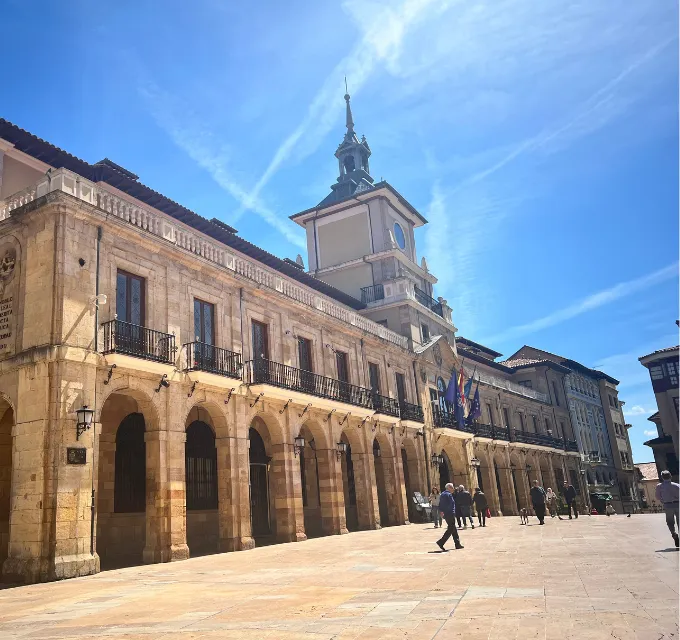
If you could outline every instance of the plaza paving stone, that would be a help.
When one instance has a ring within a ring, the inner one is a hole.
[[[431,525],[417,524],[259,548],[250,551],[201,557],[182,562],[128,568],[61,582],[8,588],[0,591],[0,639],[120,638],[125,640],[264,639],[278,640],[457,639],[580,639],[657,640],[678,639],[678,555],[661,515],[638,515],[628,518],[616,515],[549,521],[541,528],[533,517],[530,526],[520,526],[518,517],[492,518],[487,527],[461,531],[464,550],[440,553],[434,543],[439,534]]]

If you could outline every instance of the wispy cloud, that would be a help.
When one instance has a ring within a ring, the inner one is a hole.
[[[482,339],[484,343],[490,344],[533,334],[542,330],[562,323],[573,318],[601,307],[617,300],[665,281],[678,277],[678,262],[674,263],[656,271],[638,278],[622,283],[590,295],[567,307],[527,323],[509,328],[495,335]]]
[[[635,405],[629,408],[624,405],[624,414],[628,416],[650,415],[656,410],[647,409],[639,405]]]
[[[658,435],[657,431],[655,430],[644,430],[643,433],[646,436],[650,437],[654,437]]]
[[[350,78],[352,92],[355,96],[380,66],[392,67],[400,57],[403,41],[409,30],[431,10],[442,11],[450,2],[431,0],[405,0],[400,4],[396,3],[383,5],[352,0],[343,4],[344,9],[352,16],[361,34],[357,42],[348,54],[335,66],[311,101],[304,117],[298,125],[283,141],[276,150],[266,169],[250,192],[241,209],[231,219],[236,219],[249,208],[248,202],[257,200],[262,190],[293,153],[298,161],[314,152],[337,123],[340,110],[339,92],[343,76]]]
[[[278,231],[292,244],[302,249],[306,247],[304,236],[293,227],[286,218],[280,216],[262,202],[260,198],[246,191],[233,177],[233,171],[229,170],[229,152],[224,145],[217,145],[211,132],[205,128],[186,106],[181,104],[170,94],[150,81],[140,86],[140,91],[158,125],[169,134],[176,145],[183,150],[200,166],[208,172],[215,182],[242,206],[258,214],[265,222]]]

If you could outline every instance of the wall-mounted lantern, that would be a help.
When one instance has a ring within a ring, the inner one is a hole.
[[[94,410],[90,409],[85,405],[76,411],[77,416],[76,435],[77,441],[83,433],[91,428],[93,422]]]

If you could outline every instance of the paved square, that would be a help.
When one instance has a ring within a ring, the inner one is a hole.
[[[136,567],[60,582],[0,590],[0,635],[1,639],[100,638],[191,640],[196,639],[394,639],[571,639],[665,640],[678,638],[678,556],[662,515],[641,515],[629,517],[583,517],[570,521],[550,520],[541,528],[533,517],[530,526],[520,526],[518,517],[492,518],[486,528],[461,531],[464,550],[439,553],[434,543],[439,534],[430,525],[418,524],[254,549],[250,551],[202,557],[183,562]]]

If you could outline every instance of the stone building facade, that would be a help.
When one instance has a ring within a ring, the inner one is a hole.
[[[486,405],[537,418],[536,431],[517,435],[492,414],[487,422],[456,424],[441,399],[443,384],[465,364],[453,337],[455,331],[449,313],[435,313],[443,329],[419,341],[407,321],[395,329],[370,319],[374,311],[355,297],[252,245],[223,223],[203,218],[140,183],[137,176],[107,160],[91,165],[0,119],[3,176],[0,207],[0,417],[0,558],[3,580],[32,582],[90,574],[106,567],[181,560],[195,554],[243,550],[262,544],[303,541],[308,537],[405,524],[416,516],[412,496],[447,481],[485,488],[494,514],[511,513],[528,504],[530,479],[557,486],[564,477],[579,483],[579,458],[566,411],[541,388],[540,373],[548,380],[560,370],[482,365],[478,376]],[[534,390],[513,381],[525,375],[537,380]],[[91,428],[78,417],[82,409],[94,412]],[[410,297],[404,303],[411,309],[430,304]]]
[[[648,370],[657,403],[658,411],[648,419],[655,424],[658,433],[657,437],[644,443],[652,449],[659,476],[663,470],[669,470],[673,477],[673,481],[678,482],[679,455],[678,450],[679,432],[678,425],[680,413],[679,402],[679,361],[680,347],[674,346],[655,351],[639,358],[640,363]]]

